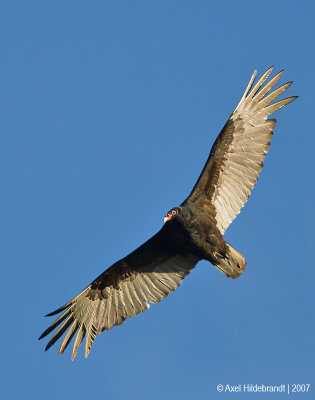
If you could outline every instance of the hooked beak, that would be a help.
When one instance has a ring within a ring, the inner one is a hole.
[[[167,214],[164,218],[164,223],[172,219],[171,215],[169,214]]]

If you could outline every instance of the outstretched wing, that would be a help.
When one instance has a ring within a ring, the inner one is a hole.
[[[76,336],[72,353],[73,360],[82,341],[86,335],[85,354],[87,358],[95,337],[103,331],[111,329],[113,326],[122,324],[126,319],[142,312],[149,308],[148,302],[157,303],[178,287],[183,279],[196,264],[200,260],[177,242],[173,243],[169,230],[170,224],[165,224],[159,232],[136,250],[123,259],[117,262],[103,273],[96,279],[76,297],[62,307],[47,316],[51,316],[63,312],[55,322],[41,335],[40,339],[52,332],[56,327],[60,326],[48,343],[45,350],[47,350],[66,332],[58,352],[62,354],[75,334]]]
[[[270,67],[262,76],[253,87],[256,71],[254,72],[246,89],[238,105],[219,135],[212,148],[209,157],[199,178],[190,195],[184,203],[193,203],[209,215],[215,218],[219,230],[223,234],[229,225],[240,211],[246,202],[258,178],[263,165],[263,161],[269,148],[276,123],[276,119],[267,119],[269,115],[293,101],[297,97],[292,97],[271,103],[293,83],[289,82],[275,90],[271,90],[282,75],[282,70],[263,86],[274,67]]]

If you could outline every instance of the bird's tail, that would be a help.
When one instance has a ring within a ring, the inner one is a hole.
[[[246,268],[246,264],[245,257],[226,242],[227,247],[227,251],[225,255],[216,258],[216,262],[214,263],[215,267],[219,269],[225,276],[235,279],[239,277]]]

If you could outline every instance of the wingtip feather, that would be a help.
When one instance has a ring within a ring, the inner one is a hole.
[[[46,315],[44,316],[47,317],[53,316],[61,312],[67,308],[71,303],[71,301],[66,304],[57,309]]]
[[[74,345],[73,346],[72,354],[71,358],[73,362],[77,354],[79,348],[86,334],[86,330],[84,324],[79,325],[79,329],[76,336]]]

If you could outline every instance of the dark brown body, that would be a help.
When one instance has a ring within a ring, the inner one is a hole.
[[[164,224],[160,231],[150,239],[130,254],[117,262],[100,276],[100,280],[96,279],[92,284],[92,288],[96,288],[100,285],[104,286],[104,274],[106,274],[106,285],[112,285],[122,274],[126,277],[136,271],[147,272],[151,271],[152,265],[151,261],[153,256],[156,264],[166,255],[170,258],[175,257],[180,253],[183,257],[193,255],[198,261],[203,259],[209,261],[228,277],[236,278],[243,272],[246,267],[245,258],[228,244],[224,239],[213,220],[213,218],[204,214],[198,210],[198,208],[192,205],[183,205],[175,208],[178,210],[178,215],[173,219]]]

